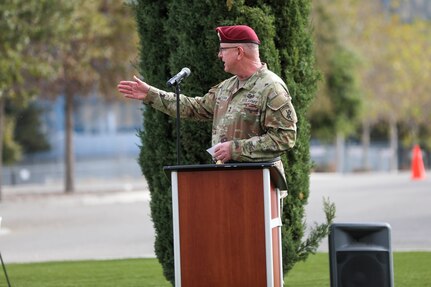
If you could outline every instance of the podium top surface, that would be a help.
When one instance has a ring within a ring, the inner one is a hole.
[[[174,171],[200,171],[223,170],[246,169],[263,169],[267,168],[270,172],[271,179],[277,188],[281,190],[287,190],[287,184],[283,175],[279,169],[275,166],[274,162],[260,162],[256,163],[237,163],[215,164],[209,164],[187,165],[165,166],[164,170],[169,174]]]

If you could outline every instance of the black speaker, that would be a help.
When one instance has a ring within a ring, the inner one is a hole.
[[[331,287],[393,287],[393,266],[390,235],[390,225],[386,223],[335,223],[330,226],[329,243],[330,275]]]

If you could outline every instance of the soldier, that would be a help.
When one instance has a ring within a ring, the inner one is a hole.
[[[276,161],[279,168],[283,170],[279,156],[285,151],[294,146],[296,138],[296,114],[286,85],[279,77],[268,69],[266,64],[261,62],[259,54],[260,40],[253,29],[244,25],[222,26],[215,29],[219,37],[220,43],[218,55],[219,59],[224,62],[224,71],[234,75],[213,87],[202,97],[188,97],[180,94],[180,114],[182,118],[189,118],[201,120],[212,120],[212,143],[215,148],[214,159],[221,163],[232,162],[251,162]],[[135,76],[133,81],[121,81],[118,86],[118,90],[128,98],[141,100],[148,105],[171,116],[176,116],[176,98],[174,93],[163,91],[147,84]]]

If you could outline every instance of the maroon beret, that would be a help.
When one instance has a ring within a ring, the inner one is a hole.
[[[260,44],[260,40],[255,32],[251,27],[244,25],[236,25],[234,26],[220,26],[215,29],[217,32],[221,43],[251,43]]]

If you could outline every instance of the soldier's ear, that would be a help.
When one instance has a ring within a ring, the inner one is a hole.
[[[241,55],[239,54],[243,55],[244,53],[244,48],[241,46],[236,47],[238,48],[238,55]]]

